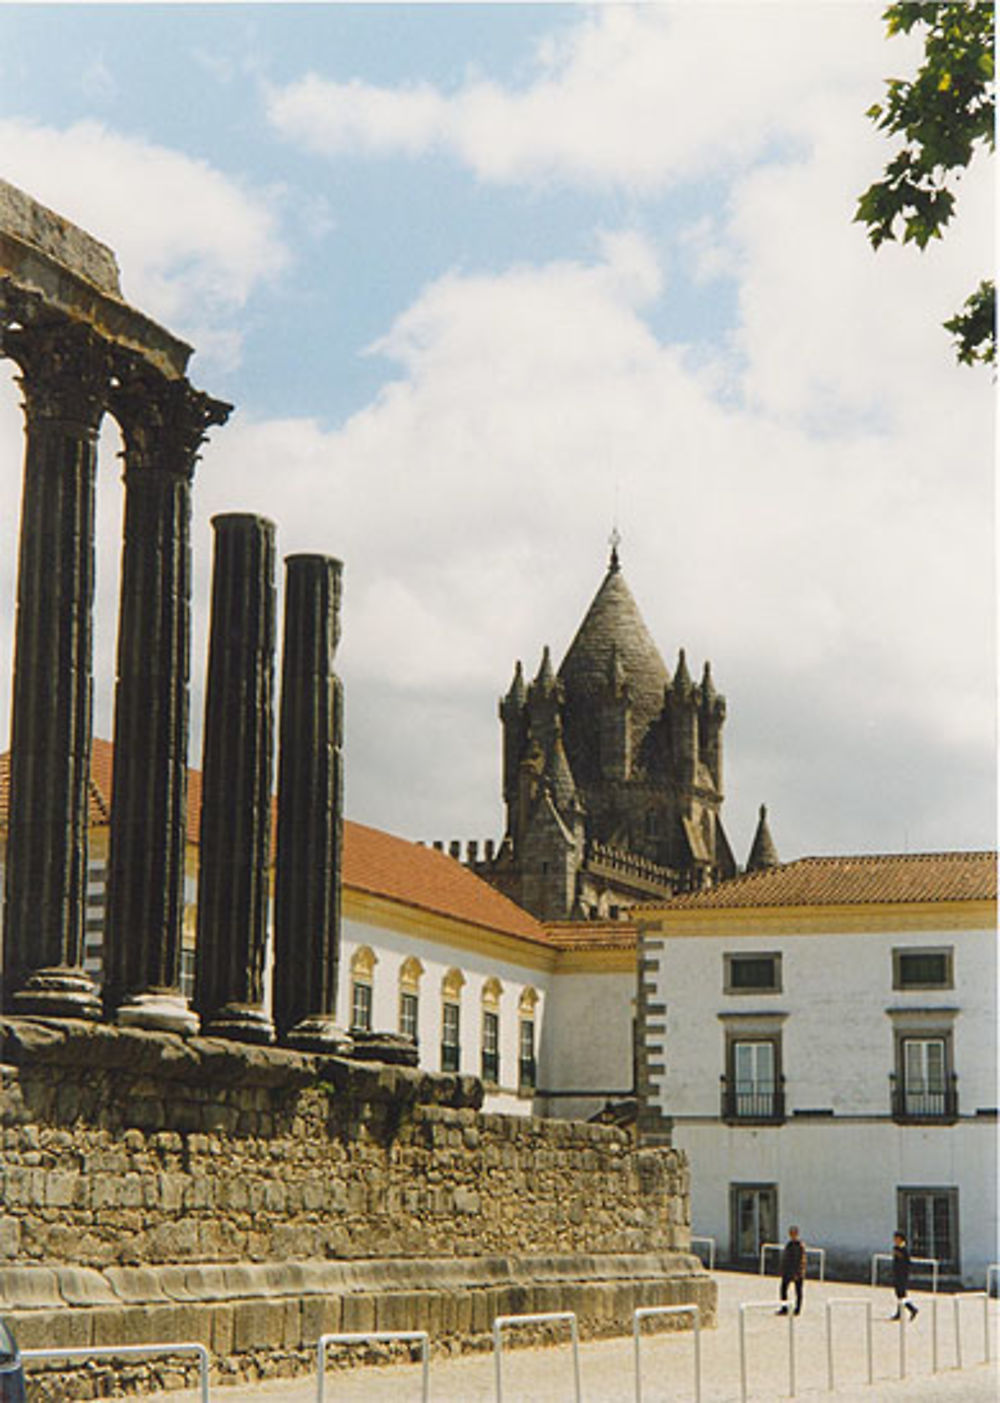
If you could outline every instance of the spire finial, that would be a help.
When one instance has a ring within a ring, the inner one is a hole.
[[[621,535],[615,522],[609,538],[609,543],[611,547],[611,552],[609,564],[609,571],[616,572],[620,569],[620,565],[618,551],[618,547],[621,541]]]

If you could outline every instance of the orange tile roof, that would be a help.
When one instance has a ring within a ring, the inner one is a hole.
[[[358,823],[344,821],[343,878],[344,885],[495,931],[549,946],[545,928],[534,917],[447,854]]]
[[[682,894],[654,907],[661,910],[743,908],[996,900],[997,890],[997,854],[983,851],[884,855],[808,857],[737,877],[706,891]],[[654,909],[651,903],[641,909]]]
[[[550,946],[544,927],[532,916],[449,855],[346,819],[343,826],[342,880],[347,887],[496,932]],[[89,798],[91,827],[101,827],[109,824],[113,766],[113,744],[95,737],[93,741]],[[189,843],[198,844],[200,835],[202,772],[189,768],[187,794],[187,835]],[[0,756],[0,832],[6,829],[9,798],[9,753]]]
[[[545,930],[551,944],[562,950],[592,950],[635,949],[637,944],[637,926],[629,921],[600,922],[596,921],[562,921],[545,923]]]

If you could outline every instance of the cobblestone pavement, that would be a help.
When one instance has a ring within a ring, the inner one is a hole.
[[[930,1295],[914,1295],[921,1315],[904,1329],[905,1378],[900,1379],[900,1327],[886,1319],[895,1306],[890,1291],[849,1283],[808,1281],[804,1312],[795,1325],[795,1397],[816,1402],[831,1395],[841,1403],[998,1403],[998,1304],[990,1303],[991,1365],[984,1362],[983,1301],[967,1300],[961,1305],[963,1369],[956,1369],[954,1298],[938,1298],[938,1373],[932,1373],[933,1308]],[[702,1403],[740,1403],[739,1303],[773,1301],[777,1294],[775,1279],[719,1272],[719,1326],[702,1332]],[[789,1326],[762,1308],[746,1313],[747,1396],[750,1403],[771,1403],[791,1396],[789,1373]],[[571,1403],[574,1397],[570,1349],[531,1349],[504,1352],[502,1403]],[[694,1403],[693,1336],[686,1331],[642,1340],[642,1403]],[[581,1348],[581,1392],[584,1403],[636,1403],[633,1340],[617,1339],[586,1343]],[[404,1365],[328,1371],[326,1403],[416,1403],[420,1398],[420,1367]],[[430,1363],[431,1403],[493,1403],[495,1396],[494,1362],[491,1352]],[[212,1389],[212,1403],[313,1403],[318,1388],[315,1377]],[[828,1393],[825,1301],[846,1298],[873,1302],[873,1385],[866,1384],[864,1310],[834,1307],[836,1392]],[[163,1403],[194,1403],[196,1392],[155,1395]]]

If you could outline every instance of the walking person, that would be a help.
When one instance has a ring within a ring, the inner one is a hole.
[[[897,1302],[896,1311],[889,1319],[899,1321],[904,1304],[912,1321],[918,1313],[918,1309],[908,1298],[910,1267],[910,1256],[904,1232],[898,1231],[894,1233],[893,1245],[892,1264],[893,1286]]]
[[[789,1237],[782,1251],[780,1297],[782,1304],[777,1314],[786,1316],[789,1310],[787,1299],[789,1286],[794,1284],[795,1296],[794,1316],[801,1314],[803,1295],[803,1286],[806,1269],[806,1248],[799,1235],[799,1228],[793,1225],[788,1228]]]

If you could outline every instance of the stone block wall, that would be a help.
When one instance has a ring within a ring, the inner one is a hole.
[[[302,1053],[93,1024],[11,1018],[0,1022],[0,1307],[18,1325],[25,1344],[123,1343],[188,1338],[207,1344],[221,1367],[238,1377],[308,1367],[315,1338],[327,1330],[426,1328],[453,1348],[487,1338],[493,1314],[540,1309],[579,1309],[585,1333],[628,1330],[634,1304],[698,1299],[710,1319],[715,1287],[689,1252],[688,1173],[684,1157],[672,1149],[641,1149],[619,1128],[483,1114],[479,1081]]]

